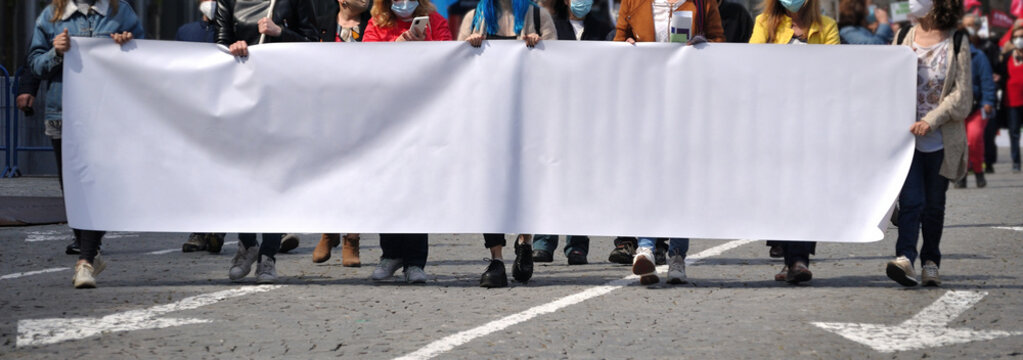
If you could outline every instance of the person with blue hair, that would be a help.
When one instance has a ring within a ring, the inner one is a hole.
[[[557,36],[557,31],[551,16],[546,9],[529,0],[481,0],[475,9],[468,12],[465,16],[458,35],[458,41],[466,41],[475,47],[479,47],[484,39],[501,40],[515,39],[524,40],[529,47],[533,47],[541,40],[555,40]]]

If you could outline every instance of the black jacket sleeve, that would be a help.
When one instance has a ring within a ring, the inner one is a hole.
[[[281,16],[275,10],[274,21],[277,25],[282,27],[282,32],[280,36],[275,42],[315,42],[320,40],[320,35],[316,25],[316,18],[314,8],[310,0],[290,0],[288,1],[279,1],[278,6],[282,2],[291,5],[290,9]]]
[[[221,45],[228,46],[237,41],[234,31],[234,19],[233,14],[234,4],[234,0],[216,0],[217,5],[214,22],[216,25],[216,43]]]
[[[40,79],[35,76],[28,68],[23,68],[18,79],[19,83],[17,95],[27,94],[36,95],[38,91],[40,84]]]

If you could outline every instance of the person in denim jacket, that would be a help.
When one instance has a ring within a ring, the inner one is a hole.
[[[47,80],[45,118],[46,126],[45,134],[51,137],[57,160],[59,177],[62,185],[61,154],[62,94],[62,75],[64,55],[71,47],[70,36],[83,37],[111,38],[117,43],[122,45],[135,38],[144,38],[144,32],[136,14],[126,1],[110,0],[53,0],[37,19],[29,53],[29,66],[33,74],[43,80]],[[104,269],[105,265],[98,255],[99,244],[105,232],[73,229],[76,239],[80,244],[80,256],[75,268],[73,283],[76,288],[92,288],[96,286],[95,277]]]
[[[889,17],[885,10],[878,8],[871,14],[866,0],[841,0],[839,7],[839,17],[838,22],[840,39],[842,44],[883,45],[889,45],[895,35],[890,24]],[[870,31],[869,24],[877,23],[876,31]],[[873,15],[874,19],[869,19]]]

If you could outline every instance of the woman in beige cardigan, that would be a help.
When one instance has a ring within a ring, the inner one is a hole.
[[[956,28],[963,11],[959,0],[910,0],[911,15],[916,17],[918,24],[910,29],[901,31],[895,42],[912,48],[918,56],[917,117],[909,129],[916,137],[916,148],[909,173],[899,198],[899,234],[896,246],[896,259],[887,264],[886,272],[889,278],[905,286],[919,285],[912,266],[918,255],[916,247],[921,231],[923,236],[923,244],[919,254],[922,266],[922,281],[924,286],[939,286],[941,282],[938,274],[941,258],[939,245],[943,229],[946,193],[949,182],[965,177],[967,171],[966,136],[964,122],[972,107],[971,60],[968,36],[954,36]]]

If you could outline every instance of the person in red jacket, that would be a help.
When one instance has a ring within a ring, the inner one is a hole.
[[[1021,122],[1023,124],[1023,26],[1016,26],[1011,30],[1012,42],[1006,46],[1003,58],[1008,76],[1006,87],[1006,102],[1009,108],[1008,114],[1009,118],[1010,154],[1012,162],[1012,171],[1018,174],[1021,170],[1021,159],[1019,147]]]
[[[372,17],[369,21],[362,42],[431,41],[451,41],[452,36],[446,21],[436,10],[435,6],[427,0],[375,0],[371,12]],[[428,234],[380,234],[380,244],[382,251],[381,260],[371,277],[375,282],[390,279],[399,268],[404,268],[405,282],[417,284],[425,283],[428,279],[424,270],[428,253]],[[411,21],[418,16],[429,16],[429,23],[423,31],[411,28]]]
[[[446,20],[437,11],[435,6],[428,0],[375,0],[371,12],[372,16],[367,27],[363,42],[408,41],[449,41],[453,39]],[[426,30],[422,33],[410,28],[413,18],[422,16],[429,16],[429,23]]]

